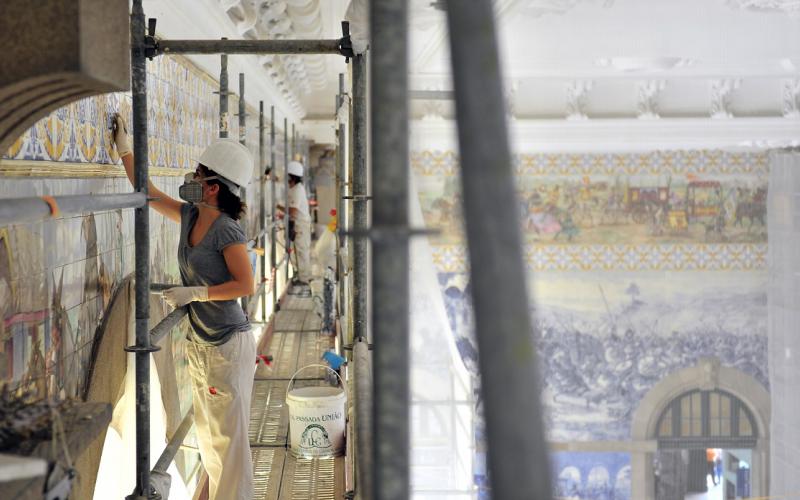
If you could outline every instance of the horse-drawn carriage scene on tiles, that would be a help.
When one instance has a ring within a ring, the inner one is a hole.
[[[750,243],[767,242],[766,218],[767,194],[766,180],[735,176],[701,177],[689,174],[684,176],[611,176],[553,177],[530,176],[517,178],[518,202],[524,239],[527,243],[542,244],[636,244],[659,243]],[[462,238],[461,199],[457,178],[451,177],[438,184],[426,183],[418,186],[421,204],[426,225],[441,230],[438,243],[454,243]]]

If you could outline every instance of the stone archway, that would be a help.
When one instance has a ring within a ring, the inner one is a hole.
[[[641,401],[633,417],[631,435],[632,441],[651,441],[655,439],[658,420],[664,410],[673,399],[688,391],[695,390],[724,390],[738,397],[751,411],[757,426],[758,436],[756,447],[753,451],[753,487],[751,495],[755,497],[769,494],[768,475],[770,416],[770,396],[766,389],[753,377],[733,368],[722,366],[717,358],[702,358],[697,365],[676,372],[666,377],[650,390]],[[653,453],[649,451],[639,451],[631,454],[632,480],[631,486],[632,498],[647,500],[655,500],[655,491],[653,467]]]

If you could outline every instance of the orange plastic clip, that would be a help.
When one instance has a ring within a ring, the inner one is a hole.
[[[50,210],[50,215],[54,218],[59,216],[60,212],[57,202],[54,197],[50,196],[42,196],[41,199],[49,206]]]

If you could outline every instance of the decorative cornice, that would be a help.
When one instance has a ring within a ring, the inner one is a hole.
[[[741,117],[734,120],[715,120],[707,118],[663,118],[659,120],[617,119],[595,119],[574,121],[546,119],[534,120],[517,118],[509,129],[511,142],[517,151],[543,152],[599,152],[662,151],[696,149],[761,150],[792,143],[800,136],[800,120],[789,120],[782,117],[759,118]],[[456,122],[452,118],[434,122],[413,121],[411,128],[411,150],[458,150]]]

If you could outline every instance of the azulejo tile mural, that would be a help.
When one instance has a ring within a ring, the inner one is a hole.
[[[545,431],[550,442],[629,441],[633,414],[646,393],[667,376],[709,357],[749,375],[768,388],[767,322],[767,184],[769,172],[767,154],[714,151],[682,151],[639,154],[521,154],[514,157],[518,207],[531,302],[532,331],[541,368],[541,399],[545,410]],[[464,365],[473,375],[478,415],[482,410],[477,346],[474,337],[467,254],[464,238],[457,156],[454,152],[422,151],[411,154],[414,178],[426,226],[441,230],[430,242],[455,342]],[[567,498],[630,498],[630,470],[628,453],[552,453],[554,493]],[[477,450],[485,449],[482,418],[476,419]],[[475,477],[479,488],[484,478]]]
[[[150,165],[154,167],[189,169],[202,150],[217,134],[218,97],[212,93],[218,89],[218,84],[182,57],[163,56],[148,62],[147,84],[148,88],[148,128]],[[61,108],[38,122],[14,142],[3,158],[15,160],[32,160],[80,163],[112,164],[119,162],[110,139],[109,120],[112,113],[120,111],[130,126],[131,120],[131,97],[128,92],[94,96],[74,102]],[[233,97],[230,105],[235,105],[236,101]]]
[[[551,461],[554,495],[557,499],[574,499],[599,500],[603,499],[614,500],[630,500],[631,476],[630,455],[625,453],[576,453],[560,452],[550,454]]]
[[[705,271],[694,273],[679,272],[589,273],[550,273],[535,275],[532,288],[535,305],[531,307],[535,339],[543,374],[542,401],[548,410],[547,427],[549,438],[555,441],[623,440],[629,438],[632,414],[647,391],[668,374],[695,364],[700,357],[717,357],[725,365],[740,369],[768,387],[767,348],[766,275],[762,272],[744,272]],[[456,345],[467,368],[477,375],[477,351],[473,338],[468,276],[457,273],[444,273],[439,276]]]
[[[525,257],[529,267],[540,270],[639,269],[752,269],[765,267],[767,238],[766,213],[768,167],[766,154],[713,151],[686,151],[680,152],[643,154],[519,155],[515,157],[517,197],[522,237],[526,246]],[[463,270],[463,254],[459,250],[464,240],[457,158],[453,152],[422,151],[412,154],[412,165],[426,226],[440,230],[440,235],[431,241],[440,272]]]

